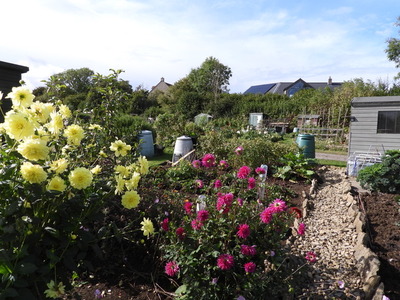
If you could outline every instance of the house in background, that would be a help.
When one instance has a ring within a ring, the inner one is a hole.
[[[11,107],[11,101],[7,99],[4,99],[7,95],[12,89],[14,87],[20,86],[20,82],[23,73],[30,71],[28,67],[10,63],[0,61],[0,90],[3,94],[3,98],[1,102],[1,108],[5,114]],[[0,122],[4,121],[3,115],[0,113]]]
[[[298,91],[304,89],[320,89],[329,88],[333,89],[341,86],[342,83],[332,81],[330,76],[327,82],[306,82],[300,78],[294,82],[285,82],[271,83],[259,85],[252,86],[243,93],[246,94],[275,94],[286,95],[290,97],[294,95]]]
[[[157,91],[165,93],[163,92],[165,92],[173,85],[166,82],[165,83],[164,77],[161,77],[161,79],[159,83],[157,85],[153,86],[150,92],[150,94],[157,92]]]

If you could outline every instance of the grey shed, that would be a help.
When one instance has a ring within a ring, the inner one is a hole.
[[[385,96],[383,97],[360,97],[354,98],[351,102],[349,154],[360,152],[366,153],[371,152],[379,152],[383,154],[386,150],[400,149],[400,96]]]

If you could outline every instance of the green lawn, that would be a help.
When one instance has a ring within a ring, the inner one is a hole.
[[[171,148],[165,148],[163,154],[158,156],[155,156],[151,158],[148,158],[149,164],[150,167],[154,166],[159,165],[167,161],[172,161],[173,151],[175,149]]]
[[[322,159],[316,159],[316,163],[320,165],[334,166],[341,167],[346,167],[348,162],[344,161],[328,160]]]

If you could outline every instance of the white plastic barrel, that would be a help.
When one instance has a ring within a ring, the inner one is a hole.
[[[139,151],[142,156],[145,156],[149,158],[154,156],[154,149],[153,136],[151,131],[147,130],[143,130],[138,136],[139,140]]]

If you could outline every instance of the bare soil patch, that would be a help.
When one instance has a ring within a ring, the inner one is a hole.
[[[381,262],[380,271],[381,279],[385,287],[385,295],[391,299],[400,299],[400,208],[399,195],[376,193],[364,194],[360,196],[365,208],[368,224],[367,229],[371,240],[369,245],[372,251],[377,254]]]

